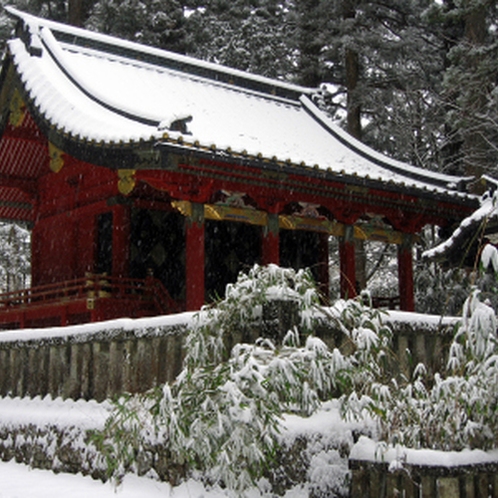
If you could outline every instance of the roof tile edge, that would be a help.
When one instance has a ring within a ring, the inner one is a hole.
[[[401,174],[413,179],[430,183],[439,187],[465,193],[466,184],[476,179],[473,177],[464,177],[449,175],[428,170],[393,159],[378,152],[361,142],[333,123],[324,112],[319,109],[307,95],[301,95],[300,101],[304,109],[329,132],[335,136],[335,138],[352,150],[365,158],[393,172]]]

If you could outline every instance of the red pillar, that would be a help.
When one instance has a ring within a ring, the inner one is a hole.
[[[116,205],[113,210],[113,229],[112,242],[113,248],[112,261],[113,277],[128,277],[129,275],[130,232],[130,210],[129,206],[121,205]]]
[[[413,264],[412,244],[411,237],[406,236],[401,245],[398,246],[398,275],[399,283],[400,305],[400,309],[406,311],[415,311],[414,298]]]
[[[269,213],[268,216],[268,223],[265,228],[264,226],[262,242],[262,264],[265,265],[272,263],[278,265],[280,261],[279,238],[279,225],[278,214]]]
[[[186,218],[186,309],[189,311],[199,310],[205,303],[205,236],[204,213],[204,207],[202,204],[192,203],[192,215]]]
[[[340,238],[339,245],[340,267],[340,279],[341,297],[345,299],[354,298],[356,295],[356,279],[355,256],[355,246],[353,237],[354,229],[353,225],[346,225],[345,228],[344,236]]]

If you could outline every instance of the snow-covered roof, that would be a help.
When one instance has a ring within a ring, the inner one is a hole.
[[[312,99],[315,90],[254,75],[100,34],[38,18],[9,7],[8,12],[22,23],[23,35],[8,42],[9,52],[28,98],[35,111],[49,126],[72,140],[118,147],[137,142],[171,145],[227,156],[251,157],[291,165],[297,168],[312,168],[362,180],[386,183],[457,197],[467,197],[461,191],[467,179],[424,170],[383,156],[348,135],[317,108]]]
[[[446,240],[434,247],[427,250],[422,253],[423,258],[429,260],[445,260],[452,262],[462,263],[469,253],[470,259],[473,265],[475,261],[475,253],[476,249],[472,251],[470,249],[472,245],[479,246],[485,239],[490,240],[494,243],[497,243],[498,219],[498,182],[485,174],[483,177],[491,187],[480,199],[480,204],[476,210],[467,217],[463,219]]]

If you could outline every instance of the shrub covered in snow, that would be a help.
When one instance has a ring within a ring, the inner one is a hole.
[[[457,331],[451,346],[446,370],[429,379],[424,365],[420,364],[414,369],[413,380],[404,382],[393,378],[388,382],[370,382],[360,398],[355,391],[344,399],[345,414],[359,417],[364,410],[376,418],[380,429],[380,438],[390,444],[399,444],[413,448],[424,448],[444,450],[460,450],[464,448],[490,449],[498,447],[498,351],[496,333],[497,322],[494,310],[479,300],[479,291],[474,291],[465,303],[463,320]]]
[[[383,362],[383,351],[389,336],[388,329],[382,326],[379,313],[363,306],[360,301],[341,301],[326,313],[348,335],[350,355],[346,356],[337,349],[330,350],[322,340],[312,334],[314,323],[324,312],[318,310],[319,294],[308,272],[283,269],[272,265],[265,267],[256,266],[246,275],[242,274],[234,285],[228,286],[225,299],[215,306],[203,309],[196,317],[186,341],[186,353],[183,370],[174,383],[146,395],[127,397],[117,403],[113,416],[108,419],[106,431],[100,435],[100,446],[107,453],[111,472],[118,476],[131,468],[137,468],[136,456],[150,447],[165,446],[171,466],[185,465],[189,472],[200,472],[206,483],[221,483],[229,489],[240,491],[256,483],[275,462],[283,413],[308,415],[314,412],[323,400],[343,391],[358,388],[368,379],[380,375],[371,357]],[[299,309],[300,324],[288,332],[280,343],[262,337],[252,344],[240,343],[227,352],[225,339],[228,334],[244,335],[241,331],[261,315],[263,305],[274,299],[292,300]]]
[[[226,298],[215,306],[205,308],[196,316],[186,341],[184,368],[174,383],[144,395],[125,397],[118,402],[105,431],[98,436],[100,447],[108,457],[108,468],[118,477],[132,469],[139,471],[139,455],[146,454],[148,448],[161,448],[168,468],[200,477],[208,484],[219,484],[239,493],[271,474],[277,475],[283,414],[311,415],[326,399],[339,398],[342,416],[348,419],[374,418],[380,437],[387,442],[434,449],[487,448],[496,446],[498,430],[497,406],[498,364],[495,313],[474,295],[466,303],[463,324],[454,338],[447,370],[428,380],[423,364],[416,367],[413,381],[393,376],[392,332],[379,311],[373,310],[363,296],[355,300],[339,301],[331,308],[320,307],[318,293],[308,272],[270,267],[256,266],[227,289]],[[239,343],[230,348],[227,336],[247,337],[246,329],[263,315],[263,306],[275,299],[292,301],[299,310],[300,321],[279,341],[263,336],[252,343]],[[334,323],[346,339],[341,344],[341,349],[332,349],[312,333],[319,319]],[[327,464],[335,468],[338,453],[313,454],[310,459],[326,458]],[[343,480],[335,489],[347,489]],[[346,479],[347,472],[337,473]]]

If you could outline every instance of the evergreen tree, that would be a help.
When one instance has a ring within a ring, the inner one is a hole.
[[[438,165],[439,130],[442,113],[438,97],[438,87],[443,68],[443,50],[440,42],[428,28],[423,14],[429,2],[425,0],[400,1],[394,0],[369,2],[362,0],[336,0],[332,2],[321,1],[322,9],[316,11],[319,16],[323,16],[323,9],[328,6],[327,23],[317,20],[324,31],[322,38],[319,58],[321,67],[326,69],[317,72],[322,75],[332,84],[333,92],[324,94],[321,99],[329,112],[336,118],[345,122],[345,126],[351,134],[384,153],[421,166]]]
[[[187,53],[195,57],[271,77],[287,79],[293,76],[293,49],[288,42],[293,31],[293,25],[291,13],[292,5],[286,0],[192,0],[186,4],[189,9],[186,22],[187,38]]]
[[[183,6],[179,0],[97,0],[85,25],[89,29],[150,45],[156,47],[175,51],[181,53],[185,51],[185,38]]]
[[[433,9],[433,17],[445,26],[450,35],[446,43],[446,53],[447,61],[443,84],[444,91],[443,96],[446,106],[446,141],[450,154],[446,154],[447,167],[452,171],[461,174],[469,174],[478,177],[484,173],[497,174],[498,148],[498,103],[497,98],[498,58],[497,10],[495,0],[463,0],[458,2],[448,0]]]

